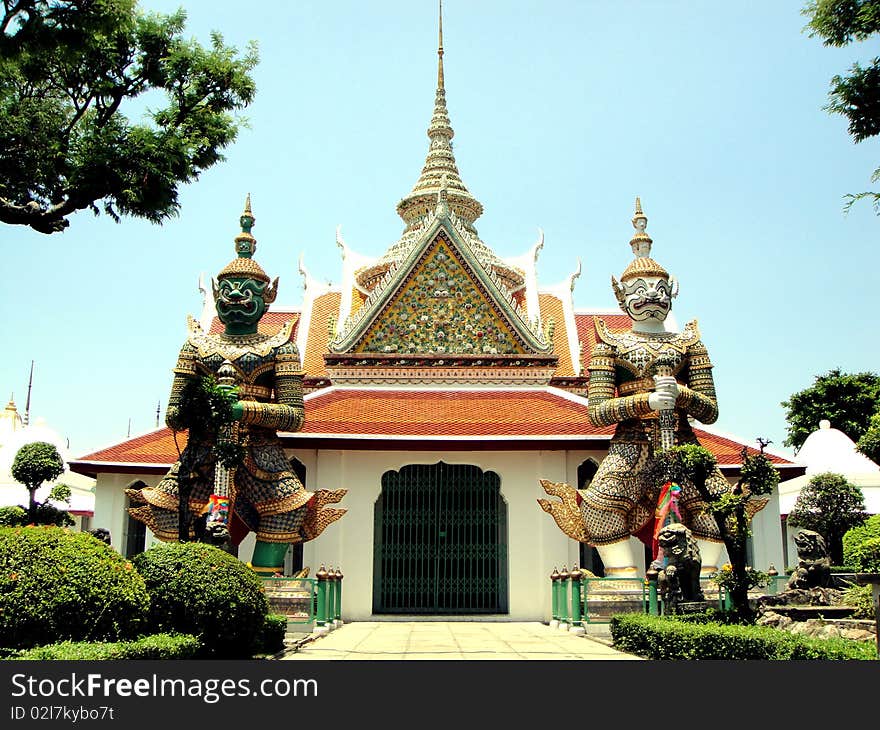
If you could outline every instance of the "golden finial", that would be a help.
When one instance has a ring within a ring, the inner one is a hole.
[[[438,89],[444,89],[443,54],[444,56],[443,45],[442,22],[442,0],[439,0],[439,34],[438,57]]]

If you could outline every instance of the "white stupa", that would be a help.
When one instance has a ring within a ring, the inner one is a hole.
[[[805,475],[783,482],[779,484],[780,502],[780,514],[788,514],[792,510],[800,490],[817,474],[829,472],[839,474],[861,489],[865,500],[866,511],[871,514],[880,513],[880,466],[858,451],[855,443],[844,432],[832,427],[830,421],[822,419],[818,429],[809,435],[797,454],[797,461],[806,466]]]
[[[70,486],[72,495],[69,510],[72,515],[91,516],[94,512],[94,492],[95,480],[71,471],[66,466],[71,457],[66,439],[48,425],[44,418],[39,417],[27,425],[18,413],[14,401],[12,397],[0,417],[0,507],[16,505],[28,506],[29,498],[27,489],[12,477],[11,470],[13,461],[20,448],[26,444],[36,442],[46,442],[54,445],[65,463],[65,472],[53,483],[45,483],[36,493],[37,502],[44,502],[55,483],[62,483]],[[58,504],[61,509],[66,505]]]

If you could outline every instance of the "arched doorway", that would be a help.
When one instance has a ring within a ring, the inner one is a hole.
[[[381,494],[375,505],[374,587],[373,612],[391,614],[436,614],[455,615],[508,613],[507,538],[507,506],[501,494],[499,474],[471,465],[451,465],[440,462],[432,465],[411,465],[383,474]]]

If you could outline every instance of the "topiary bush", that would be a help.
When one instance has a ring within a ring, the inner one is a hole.
[[[151,630],[157,632],[181,632],[198,636],[202,644],[201,656],[220,658],[247,658],[259,651],[268,607],[262,583],[251,568],[219,548],[202,543],[168,543],[155,546],[134,557],[134,565],[145,581],[150,598],[149,622]]]
[[[861,525],[847,531],[843,538],[843,556],[845,565],[854,567],[863,572],[877,572],[860,566],[860,559],[863,554],[860,549],[863,544],[870,540],[880,539],[880,513],[869,518]],[[856,552],[860,553],[857,558]]]
[[[267,654],[275,654],[281,651],[284,647],[284,641],[286,634],[288,622],[287,616],[283,614],[268,614],[266,618],[260,643],[260,652]]]
[[[0,508],[0,527],[9,527],[24,526],[27,522],[27,511],[19,506],[7,506]]]
[[[73,533],[57,527],[0,528],[0,647],[18,649],[67,640],[113,641],[137,637],[145,625],[149,601],[144,581],[126,560],[108,546],[87,533]]]
[[[122,642],[64,642],[38,647],[22,652],[11,658],[18,660],[113,660],[132,659],[147,660],[170,659],[187,659],[195,657],[200,647],[200,641],[194,636],[182,634],[155,634],[134,641]]]

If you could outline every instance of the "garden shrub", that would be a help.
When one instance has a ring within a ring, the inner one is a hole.
[[[757,626],[704,624],[683,622],[676,619],[639,614],[620,614],[612,617],[610,626],[614,647],[622,651],[657,660],[675,660],[684,659],[707,660],[715,659],[808,660],[876,659],[876,648],[872,642],[859,642],[842,639],[820,639],[797,636],[784,631]]]
[[[189,659],[196,655],[200,647],[200,643],[196,636],[181,634],[154,634],[134,641],[124,642],[64,642],[37,647],[20,653],[12,658],[20,660],[125,660]]]
[[[862,542],[852,547],[849,554],[852,561],[858,572],[873,573],[880,573],[880,536],[869,538]]]
[[[852,528],[846,532],[843,538],[843,561],[845,565],[857,567],[859,564],[854,555],[854,551],[861,545],[867,541],[875,538],[880,539],[880,513],[867,519],[862,525]]]
[[[260,644],[261,644],[260,652],[267,654],[274,654],[280,652],[284,647],[284,640],[286,635],[288,620],[286,615],[280,614],[269,614],[266,617]]]
[[[872,589],[871,585],[851,585],[846,589],[843,598],[842,605],[850,606],[855,609],[852,615],[854,619],[875,619],[875,610],[872,593]]]
[[[34,527],[0,528],[0,647],[20,649],[67,640],[113,641],[136,638],[145,626],[149,600],[143,580],[126,560],[107,545],[87,533],[73,533],[58,527]]]
[[[252,569],[222,549],[202,543],[168,543],[155,546],[134,557],[135,567],[145,580],[150,599],[149,621],[151,630],[157,632],[181,632],[198,636],[202,645],[200,656],[223,658],[248,658],[260,650],[268,607],[262,583]]]
[[[0,527],[9,527],[22,526],[27,523],[27,511],[20,506],[7,506],[0,508]]]

